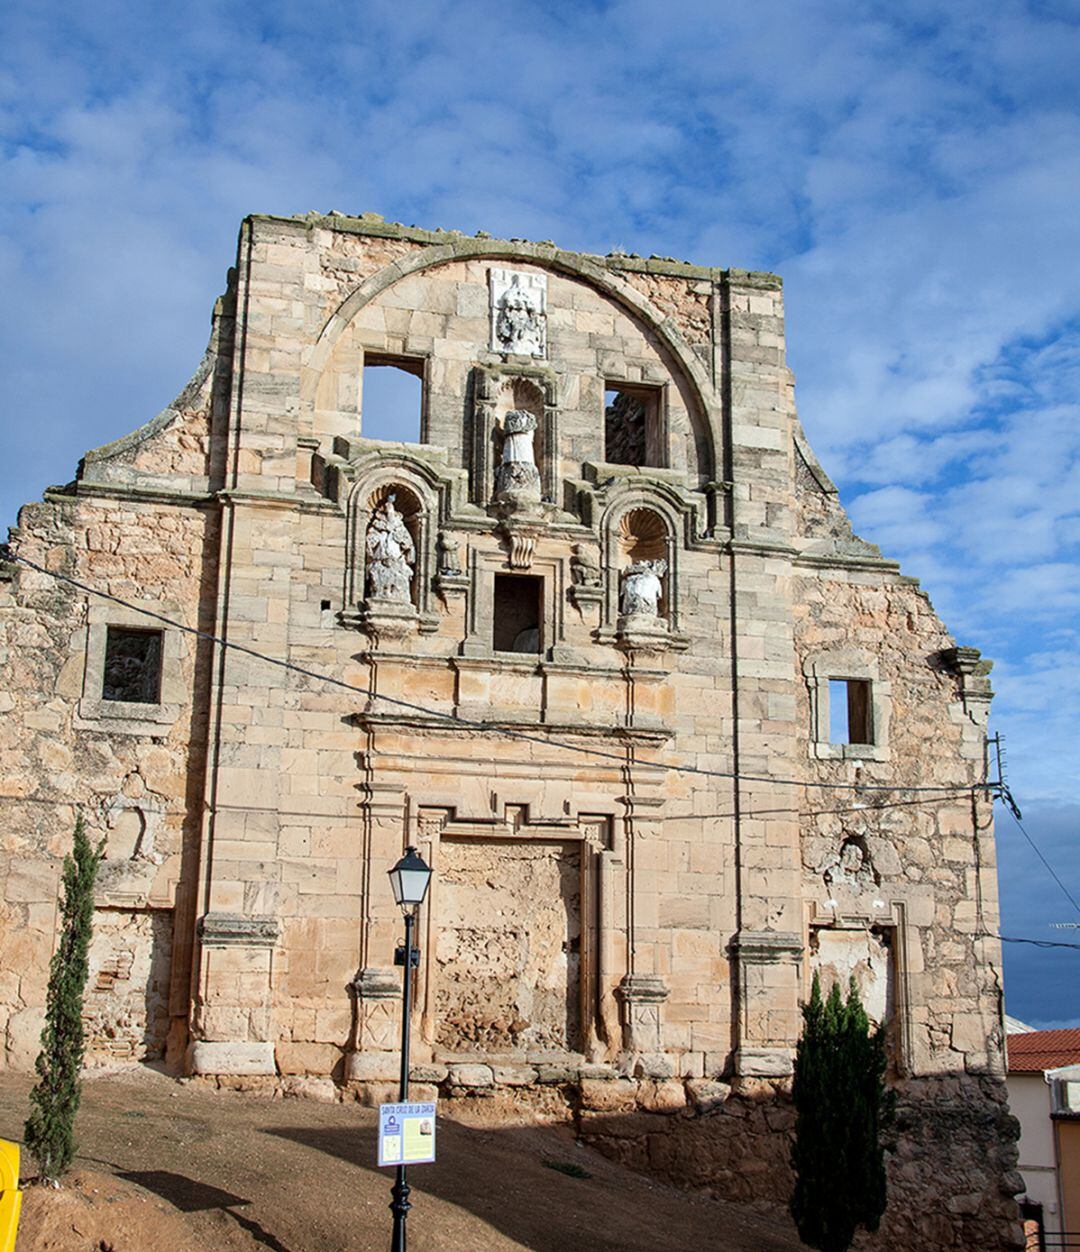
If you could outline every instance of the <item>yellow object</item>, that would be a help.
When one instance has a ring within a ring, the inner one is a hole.
[[[19,1173],[20,1150],[17,1144],[0,1139],[0,1252],[14,1252],[16,1235],[21,1205],[22,1194],[18,1187]]]

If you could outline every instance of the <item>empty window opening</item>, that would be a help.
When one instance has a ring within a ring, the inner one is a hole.
[[[361,410],[361,433],[366,438],[388,441],[420,443],[422,439],[423,379],[423,363],[416,359],[367,354],[363,370]]]
[[[541,629],[543,594],[543,579],[537,576],[496,574],[494,580],[493,611],[493,649],[497,652],[536,654],[541,651]]]
[[[155,704],[160,702],[162,655],[162,632],[108,626],[107,631],[102,692],[102,700]]]
[[[836,744],[873,744],[871,689],[869,680],[846,679],[829,679],[829,741]]]
[[[646,388],[628,388],[610,383],[605,391],[604,459],[607,463],[634,466],[660,466],[663,462],[659,441],[658,423],[659,397],[657,391]]]

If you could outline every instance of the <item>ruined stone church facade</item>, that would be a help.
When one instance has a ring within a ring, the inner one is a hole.
[[[399,924],[385,871],[413,843],[436,871],[421,921],[414,1056],[421,1080],[445,1096],[578,1119],[582,1133],[630,1162],[743,1196],[784,1188],[789,1117],[784,1095],[811,975],[855,980],[889,1036],[892,1071],[915,1130],[892,1167],[897,1194],[940,1194],[929,1216],[891,1209],[891,1248],[919,1225],[921,1246],[1007,1246],[1012,1150],[1003,1099],[997,884],[984,755],[990,667],[950,637],[917,583],[853,532],[796,418],[777,277],[400,226],[374,216],[249,217],[202,365],[176,402],[132,435],[85,455],[75,480],[20,513],[1,587],[0,1037],[7,1066],[29,1066],[41,1025],[59,865],[77,808],[105,843],[86,1016],[95,1057],[164,1058],[178,1072],[280,1082],[317,1077],[378,1094],[395,1071],[400,1009]],[[413,440],[372,439],[376,370],[410,375],[420,396]]]

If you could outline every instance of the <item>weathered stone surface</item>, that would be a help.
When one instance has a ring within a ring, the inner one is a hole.
[[[492,1068],[486,1065],[470,1064],[450,1065],[448,1080],[451,1087],[485,1088],[493,1085],[494,1079]]]
[[[266,1043],[242,1043],[197,1041],[191,1045],[188,1062],[190,1072],[197,1075],[273,1075],[277,1073],[273,1045]]]
[[[0,1063],[27,1068],[35,1052],[55,931],[57,880],[77,807],[105,848],[87,1019],[91,1060],[152,1057],[252,1087],[354,1078],[361,1099],[393,1098],[401,1024],[400,921],[384,873],[411,839],[437,869],[419,929],[413,1027],[415,1070],[478,1121],[569,1116],[628,1163],[742,1197],[785,1193],[790,1116],[785,1094],[808,972],[857,981],[875,1013],[900,1005],[890,1026],[912,1115],[891,1165],[898,1206],[881,1246],[1010,1246],[1009,1127],[1001,1104],[1000,963],[997,924],[992,815],[980,783],[990,663],[952,639],[919,587],[856,535],[799,425],[784,355],[783,295],[775,276],[407,228],[376,217],[250,218],[204,361],[179,398],[138,432],[85,456],[77,483],[21,510],[13,553],[120,598],[127,608],[8,561],[0,578],[0,794]],[[162,629],[160,701],[108,699],[109,631]],[[393,443],[372,439],[364,367],[391,363],[423,379],[417,426]],[[493,349],[492,268],[544,289],[542,339],[502,328],[527,354]],[[616,385],[641,428],[631,440],[605,437],[606,392]],[[830,741],[829,699],[832,682],[846,682],[850,743]],[[192,637],[168,623],[210,629],[307,675]],[[619,616],[629,568],[652,572],[636,612]],[[908,805],[912,785],[953,789],[956,799]],[[388,561],[372,519],[391,516],[398,550]],[[823,802],[784,809],[796,780]],[[243,375],[244,421],[233,412],[233,379]]]

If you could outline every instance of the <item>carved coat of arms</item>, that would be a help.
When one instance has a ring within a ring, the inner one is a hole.
[[[492,268],[490,274],[491,318],[491,347],[494,351],[539,357],[546,357],[546,275]]]

